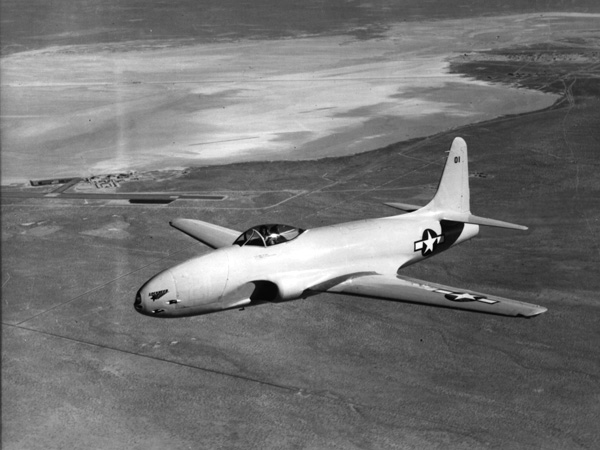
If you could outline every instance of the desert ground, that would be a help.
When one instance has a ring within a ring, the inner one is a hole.
[[[410,23],[426,36],[411,43],[389,27],[378,41],[319,37],[247,43],[237,59],[232,43],[194,45],[168,50],[135,48],[111,58],[108,50],[72,54],[53,47],[12,54],[2,58],[2,180],[7,160],[14,182],[50,174],[84,175],[79,170],[108,171],[130,165],[136,148],[146,177],[120,185],[119,192],[192,192],[224,197],[221,201],[178,200],[166,206],[130,204],[116,200],[2,197],[2,447],[8,449],[83,448],[373,448],[502,448],[591,449],[600,446],[600,333],[598,293],[600,289],[600,185],[597,172],[600,161],[600,88],[597,16],[556,14],[547,17],[505,16],[468,29],[441,19],[435,32],[426,23]],[[484,228],[476,239],[403,272],[414,277],[528,301],[549,308],[547,313],[528,321],[398,303],[332,295],[178,320],[158,320],[136,314],[132,304],[139,285],[162,269],[210,250],[167,225],[175,217],[195,218],[242,230],[259,223],[280,222],[307,228],[358,219],[396,214],[382,202],[426,203],[434,192],[453,136],[462,136],[469,144],[472,212],[530,226],[526,232]],[[310,67],[277,66],[275,48],[292,61],[301,46],[323,51]],[[257,142],[233,141],[224,160],[210,142],[248,137],[243,117],[250,117]],[[165,81],[167,66],[153,74],[150,55],[168,59],[182,63],[171,85]],[[47,188],[3,187],[3,192],[42,192]],[[256,60],[263,63],[243,80],[243,66]],[[298,78],[314,75],[315,97]],[[178,140],[171,150],[162,138],[169,129]],[[193,55],[203,54],[206,65],[200,69]],[[213,71],[215,77],[203,84],[197,79]],[[106,153],[91,152],[96,144],[107,145]],[[170,166],[161,156],[172,154],[177,161]],[[120,63],[86,79],[116,59]],[[265,150],[256,156],[245,154],[255,147]],[[347,49],[331,58],[332,47]],[[199,93],[202,107],[188,96]],[[228,112],[217,113],[224,98]],[[24,141],[38,145],[29,153]],[[376,60],[362,61],[365,52]]]
[[[352,154],[373,150],[403,140],[428,136],[451,128],[500,116],[544,109],[558,100],[556,94],[479,80],[447,71],[450,59],[479,50],[491,50],[508,46],[560,42],[575,30],[583,37],[595,29],[599,16],[557,13],[403,23],[389,28],[379,39],[361,40],[346,36],[302,38],[177,46],[175,41],[164,47],[129,43],[58,46],[7,55],[2,62],[2,179],[4,184],[57,176],[87,176],[133,169],[142,171],[238,161],[308,159]]]

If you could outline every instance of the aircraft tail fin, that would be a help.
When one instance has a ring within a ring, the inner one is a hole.
[[[421,211],[440,213],[440,219],[444,220],[511,229],[527,230],[527,227],[507,222],[472,215],[470,211],[470,197],[468,163],[467,144],[462,138],[456,137],[452,144],[436,193],[433,198]],[[413,205],[395,204],[389,204],[389,206],[405,210]]]
[[[434,198],[424,208],[425,210],[444,211],[448,211],[460,213],[466,213],[470,212],[470,197],[467,146],[465,141],[461,137],[456,137],[453,142]]]

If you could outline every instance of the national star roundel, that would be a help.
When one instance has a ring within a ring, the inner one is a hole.
[[[474,294],[466,292],[456,292],[450,291],[443,289],[434,289],[434,291],[443,294],[446,299],[455,302],[480,302],[489,304],[493,304],[498,303],[498,301],[489,299],[482,295]]]
[[[446,299],[456,302],[468,302],[485,300],[486,297],[472,294],[468,293],[459,293],[453,292],[445,294]]]
[[[436,246],[444,242],[444,235],[442,234],[438,235],[434,230],[429,229],[425,229],[422,235],[422,239],[414,242],[414,252],[421,251],[422,255],[425,256],[432,254],[435,250]]]

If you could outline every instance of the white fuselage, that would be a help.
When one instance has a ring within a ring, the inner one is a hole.
[[[176,317],[203,314],[270,301],[284,301],[296,299],[309,295],[311,287],[363,273],[394,274],[401,268],[419,261],[475,236],[478,232],[478,226],[453,222],[440,222],[434,214],[417,214],[365,220],[307,230],[291,241],[272,246],[236,245],[221,248],[211,253],[188,260],[156,275],[141,288],[136,299],[136,307],[140,313],[162,317]]]

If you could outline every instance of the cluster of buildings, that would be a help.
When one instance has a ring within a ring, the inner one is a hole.
[[[79,183],[86,183],[98,189],[116,188],[120,186],[120,182],[130,180],[138,180],[139,178],[136,171],[131,170],[125,173],[110,174],[104,175],[99,175],[83,178],[75,177],[38,180],[30,180],[31,186],[64,185],[59,189],[66,189]]]
[[[99,175],[81,179],[83,182],[88,183],[92,185],[98,189],[115,188],[120,186],[120,182],[130,180],[137,180],[138,178],[135,171],[128,171],[130,172],[123,173],[103,175]]]

